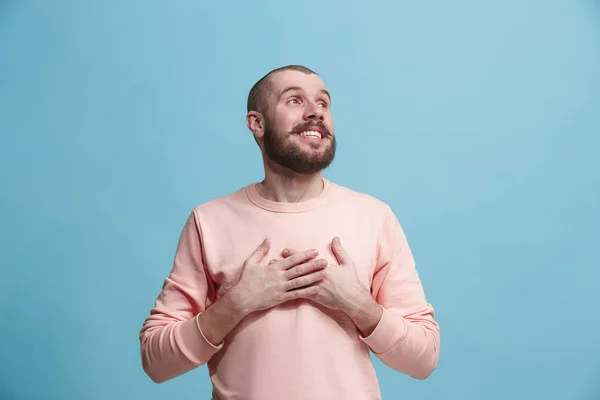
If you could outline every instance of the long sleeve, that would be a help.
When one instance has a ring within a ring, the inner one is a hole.
[[[388,207],[386,218],[380,235],[378,261],[372,284],[372,294],[383,309],[382,317],[371,335],[362,339],[380,360],[393,369],[418,379],[426,379],[436,367],[439,359],[440,333],[439,327],[435,320],[433,307],[427,303],[422,285],[415,267],[415,262],[404,233],[392,210]]]
[[[197,316],[207,308],[209,300],[214,298],[214,284],[205,270],[201,238],[201,231],[194,210],[188,218],[182,230],[170,274],[166,277],[162,288],[149,315],[145,320],[140,332],[141,356],[143,369],[154,382],[161,383],[187,372],[205,363],[218,351],[222,348],[222,343],[216,346],[206,340],[199,327]]]

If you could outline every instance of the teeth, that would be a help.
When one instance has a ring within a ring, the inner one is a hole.
[[[319,132],[315,131],[306,131],[299,134],[302,136],[306,136],[315,137],[320,139],[321,138],[321,134]]]

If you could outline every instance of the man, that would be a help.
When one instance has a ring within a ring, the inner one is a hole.
[[[380,200],[337,185],[323,178],[322,171],[333,161],[336,148],[330,95],[319,75],[304,67],[288,66],[270,72],[250,90],[246,123],[263,153],[265,180],[194,208],[183,228],[172,269],[140,334],[142,363],[145,371],[154,382],[164,382],[207,363],[213,387],[213,399],[323,399],[364,400],[382,398],[369,351],[393,369],[419,379],[427,378],[437,365],[439,354],[439,330],[432,307],[426,300],[405,235],[392,210]]]

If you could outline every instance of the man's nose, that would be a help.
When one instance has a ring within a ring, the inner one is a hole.
[[[322,108],[317,104],[312,103],[308,105],[307,105],[304,118],[307,120],[323,120],[324,117]]]

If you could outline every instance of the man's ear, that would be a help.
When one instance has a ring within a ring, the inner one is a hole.
[[[256,111],[249,111],[246,117],[246,123],[248,128],[254,135],[256,140],[262,139],[264,136],[264,118],[262,114]]]

